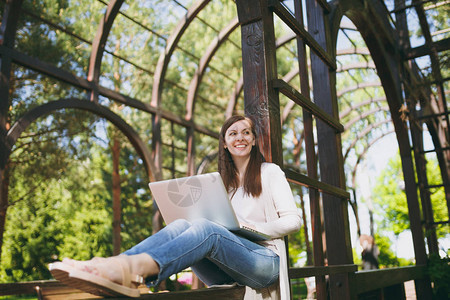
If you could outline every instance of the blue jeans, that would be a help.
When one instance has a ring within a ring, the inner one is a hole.
[[[205,219],[201,219],[191,222],[179,219],[169,224],[160,231],[123,253],[129,255],[147,253],[159,264],[160,271],[156,278],[147,278],[147,285],[154,286],[171,275],[181,271],[190,266],[197,276],[207,285],[229,284],[235,282],[255,288],[268,287],[278,279],[279,271],[279,256],[271,250],[232,233],[222,226]]]

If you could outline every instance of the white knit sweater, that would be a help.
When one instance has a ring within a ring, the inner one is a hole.
[[[277,299],[286,300],[290,299],[290,294],[288,272],[288,265],[284,241],[283,237],[300,229],[301,222],[300,215],[295,203],[290,187],[281,168],[273,163],[263,163],[261,171],[262,192],[258,199],[244,194],[243,189],[238,189],[232,199],[232,205],[240,222],[248,224],[253,224],[257,230],[272,237],[272,240],[260,243],[272,250],[280,256],[280,267],[279,284],[268,288],[256,290],[247,287],[245,297],[246,300],[251,299]]]

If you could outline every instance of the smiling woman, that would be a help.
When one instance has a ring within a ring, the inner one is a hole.
[[[56,279],[90,293],[106,296],[124,295],[134,297],[139,297],[138,285],[146,281],[149,286],[155,286],[170,276],[190,266],[201,280],[209,286],[235,283],[247,286],[246,299],[269,299],[263,295],[267,295],[272,299],[289,299],[289,284],[287,274],[287,261],[283,237],[298,230],[300,226],[300,217],[289,184],[279,166],[271,163],[265,163],[257,145],[254,123],[248,118],[241,116],[233,116],[226,121],[221,130],[219,146],[219,171],[227,189],[232,206],[235,211],[240,224],[257,230],[269,236],[270,240],[259,242],[253,241],[232,233],[224,227],[206,219],[201,218],[190,221],[179,219],[172,222],[161,230],[120,255],[106,258],[95,258],[88,261],[80,261],[68,259],[50,265],[50,270]]]
[[[250,153],[251,147],[255,145],[255,137],[251,131],[249,121],[246,119],[237,122],[230,127],[227,131],[225,141],[226,143],[225,148],[227,148],[233,156],[241,156],[248,159]]]
[[[242,179],[247,165],[250,158],[250,152],[252,148],[256,144],[254,135],[251,130],[250,119],[245,119],[236,122],[228,128],[225,134],[225,147],[230,153],[237,168]]]
[[[315,283],[317,298],[353,299],[372,289],[375,296],[394,283],[377,279],[417,275],[409,269],[368,273],[357,273],[350,235],[348,205],[354,208],[367,206],[367,199],[375,199],[373,190],[363,196],[359,164],[371,159],[368,150],[392,132],[401,160],[402,179],[390,175],[396,193],[386,193],[379,201],[392,204],[391,196],[403,195],[405,221],[410,227],[416,266],[427,265],[428,255],[440,251],[439,232],[448,226],[450,191],[450,136],[445,134],[450,126],[447,100],[449,51],[445,1],[377,0],[304,1],[284,0],[175,0],[159,1],[137,0],[21,0],[0,2],[0,136],[0,230],[0,282],[49,279],[48,262],[65,257],[81,260],[118,254],[152,235],[148,243],[157,243],[152,234],[161,229],[163,221],[147,187],[148,182],[217,171],[212,161],[217,160],[239,220],[271,234],[274,248],[263,248],[280,254],[280,283],[282,300],[289,299],[289,286],[282,276],[288,267],[300,267],[291,271],[293,298],[303,298],[301,278],[309,275]],[[302,231],[290,237],[288,252],[280,238],[299,225],[290,203],[292,196],[282,169],[286,172],[303,215]],[[66,260],[61,270],[73,268],[92,274],[111,264],[109,260],[82,263]],[[415,278],[419,299],[431,299],[429,278]],[[41,112],[18,137],[14,128],[22,128],[35,108]],[[136,277],[125,280],[110,278],[115,283],[124,281],[131,290],[141,281]],[[217,282],[222,266],[205,276],[207,283]],[[247,115],[228,120],[217,148],[222,121],[236,113]],[[430,163],[432,154],[441,166],[436,181],[429,174],[438,166]],[[161,260],[159,279],[173,270]],[[388,163],[385,154],[376,152],[377,167]],[[424,148],[424,134],[430,134],[433,146]],[[381,210],[383,221],[400,207],[393,207],[393,211]],[[133,129],[133,139],[128,143],[125,125]],[[403,283],[397,282],[394,288],[399,295],[403,290]],[[110,119],[111,114],[124,121],[122,126]],[[94,109],[75,113],[79,108],[88,106]],[[434,203],[434,196],[443,207],[440,211]],[[130,267],[131,274],[147,276]],[[157,251],[147,251],[157,259]],[[378,234],[386,232],[374,226]],[[180,231],[187,223],[179,222]],[[58,103],[65,106],[51,110]],[[232,256],[233,263],[241,258]]]
[[[225,186],[229,192],[235,191],[242,185],[245,191],[255,197],[260,195],[261,191],[261,183],[260,178],[261,172],[261,168],[264,158],[260,152],[257,144],[256,133],[256,129],[253,121],[249,118],[241,116],[233,116],[226,121],[223,126],[219,136],[219,162],[218,169],[222,176]]]

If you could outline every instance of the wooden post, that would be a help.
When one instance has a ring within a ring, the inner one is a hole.
[[[329,194],[323,193],[324,226],[326,239],[327,259],[329,265],[353,264],[353,260],[349,228],[347,199],[343,199]],[[316,120],[321,181],[345,189],[345,177],[343,167],[342,147],[340,134],[322,121]],[[338,119],[338,110],[335,87],[335,75],[315,53],[311,50],[311,65],[313,84],[314,102],[329,114]],[[308,30],[324,50],[329,49],[331,42],[330,31],[326,27],[327,23],[321,6],[315,1],[306,1],[308,16]],[[348,274],[334,274],[329,276],[329,291],[330,299],[353,299],[349,278]]]
[[[324,256],[323,237],[322,218],[320,206],[321,197],[318,189],[309,188],[310,210],[313,247],[314,266],[324,266]],[[302,109],[303,117],[305,141],[305,147],[308,177],[318,179],[317,164],[313,127],[313,116],[307,109]],[[301,93],[310,101],[310,92],[308,68],[308,63],[305,43],[302,38],[297,37],[297,46],[299,65],[299,69]],[[323,300],[327,299],[327,290],[325,276],[315,276],[316,292],[316,296],[318,300]],[[302,1],[298,0],[294,2],[296,19],[304,28],[304,21]]]
[[[281,141],[281,128],[279,98],[278,93],[272,87],[272,81],[277,78],[276,53],[273,18],[273,14],[269,11],[266,0],[236,0],[239,20],[241,24],[242,44],[242,53],[244,81],[244,92],[245,114],[250,117],[252,117],[256,124],[259,145],[264,156],[267,161],[276,163],[282,167],[283,163]]]

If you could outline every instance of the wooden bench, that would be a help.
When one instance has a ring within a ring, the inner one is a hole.
[[[68,287],[57,281],[53,280],[44,280],[40,281],[21,282],[15,283],[6,283],[0,284],[0,295],[36,295],[39,300],[44,299],[54,300],[61,299],[91,299],[100,298],[91,294],[85,293],[77,289],[72,288]]]
[[[0,295],[37,295],[38,300],[61,300],[65,299],[69,300],[84,299],[96,299],[103,298],[64,285],[57,281],[53,280],[44,280],[42,281],[36,281],[17,283],[12,283],[0,284]],[[245,288],[241,286],[226,287],[208,288],[194,290],[171,292],[165,292],[151,293],[149,289],[145,286],[140,286],[141,297],[138,299],[158,299],[162,300],[183,299],[211,299],[242,300],[244,296]],[[126,297],[120,297],[118,298],[108,298],[111,299],[131,299]]]

